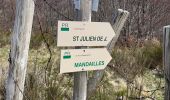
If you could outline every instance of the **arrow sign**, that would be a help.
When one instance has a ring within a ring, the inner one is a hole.
[[[57,46],[107,46],[107,45],[112,39],[115,35],[115,33],[110,24],[111,23],[105,22],[88,22],[70,21],[58,21],[58,33]]]
[[[65,73],[74,72],[83,71],[96,70],[100,70],[105,68],[112,58],[108,52],[106,48],[99,48],[95,49],[71,49],[61,50],[60,69],[60,73]]]

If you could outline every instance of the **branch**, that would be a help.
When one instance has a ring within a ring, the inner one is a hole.
[[[50,55],[48,59],[48,61],[45,67],[45,81],[47,84],[47,78],[46,74],[47,76],[46,72],[49,67],[52,57],[52,52],[50,46],[50,45],[47,41],[45,37],[41,23],[38,13],[36,11],[36,13],[38,20],[40,30],[43,40],[44,44],[45,42],[46,48],[47,48]],[[47,32],[46,31],[46,33],[47,33]]]

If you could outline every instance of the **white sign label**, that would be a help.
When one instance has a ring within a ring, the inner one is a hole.
[[[99,0],[92,0],[92,9],[91,7],[92,11],[96,11],[97,13],[98,10]],[[76,9],[80,10],[80,0],[74,0],[74,4],[75,8]]]
[[[92,11],[96,11],[97,13],[98,10],[99,0],[92,0]]]
[[[60,73],[67,73],[72,72],[85,71],[96,70],[100,70],[105,68],[112,58],[108,52],[106,48],[100,48],[96,49],[73,49],[61,50],[60,67]]]
[[[58,31],[57,46],[107,46],[107,45],[112,39],[115,35],[115,33],[110,24],[111,23],[105,22],[90,22],[72,21],[58,21]]]
[[[80,0],[74,0],[75,9],[81,10],[80,9]]]

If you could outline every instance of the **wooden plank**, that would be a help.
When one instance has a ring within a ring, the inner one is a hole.
[[[124,10],[119,9],[118,12],[118,16],[117,16],[115,24],[112,26],[116,34],[116,35],[112,40],[107,47],[107,48],[110,54],[111,52],[112,54],[112,51],[116,41],[117,41],[119,35],[121,30],[123,27],[123,26],[125,23],[129,15],[129,12]],[[88,93],[87,96],[90,97],[95,89],[96,89],[97,85],[101,79],[104,73],[104,70],[97,70],[99,71],[94,71],[93,76],[88,80],[87,93]],[[107,64],[112,66],[114,64]]]

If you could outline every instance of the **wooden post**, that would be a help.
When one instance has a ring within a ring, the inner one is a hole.
[[[31,34],[32,26],[34,11],[35,3],[34,5],[34,0],[16,0],[16,13],[14,27],[12,35],[11,45],[11,49],[9,61],[10,62],[9,66],[9,70],[8,75],[6,86],[6,100],[21,100],[23,99],[23,95],[25,79],[26,71],[27,67],[27,63],[29,47]]]
[[[113,27],[114,31],[115,31],[116,35],[112,40],[107,46],[107,48],[110,54],[111,52],[112,54],[112,51],[118,38],[123,27],[129,15],[129,12],[125,10],[119,9],[118,10],[118,15],[116,20],[112,27]]]
[[[87,96],[87,72],[78,72],[74,73],[74,85],[73,96],[73,100],[86,100]],[[80,3],[81,1],[80,6],[80,11],[82,19],[80,20],[84,21],[88,21],[91,22],[91,6],[92,0],[81,0]]]
[[[163,61],[164,69],[165,73],[164,71],[165,75],[165,96],[164,100],[170,100],[170,24],[169,26],[165,26],[163,30],[163,49],[164,47],[163,54]]]
[[[113,26],[112,26],[116,34],[116,35],[108,45],[107,48],[110,54],[111,53],[112,53],[113,48],[115,44],[115,43],[117,40],[119,36],[120,32],[124,25],[129,15],[129,12],[121,9],[118,9],[118,13],[116,21]],[[98,71],[94,71],[93,75],[88,81],[88,88],[87,86],[88,90],[87,88],[88,97],[90,97],[95,89],[96,89],[97,84],[98,84],[102,77],[104,73],[104,70],[96,70]],[[108,64],[108,65],[112,66],[114,64]]]

